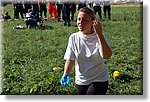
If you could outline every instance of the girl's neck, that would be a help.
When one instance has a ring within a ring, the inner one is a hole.
[[[89,30],[91,31],[87,32],[82,31],[83,34],[88,35],[92,34],[94,31],[95,30]]]

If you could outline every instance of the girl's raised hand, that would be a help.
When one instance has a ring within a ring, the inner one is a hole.
[[[93,22],[93,28],[95,32],[98,36],[102,34],[102,27],[101,23],[97,20],[95,19]]]

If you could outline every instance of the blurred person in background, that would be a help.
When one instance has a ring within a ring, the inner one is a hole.
[[[31,2],[31,1],[24,0],[23,2],[24,10],[24,14],[26,14],[30,8],[31,9],[32,9]]]
[[[111,19],[111,6],[110,6],[110,0],[103,0],[103,4],[104,6],[103,6],[103,11],[104,11],[104,18],[107,18],[108,15],[108,19]],[[109,14],[107,15],[107,14]]]
[[[79,12],[80,8],[87,7],[86,2],[86,0],[79,0],[78,9]]]
[[[100,0],[93,0],[93,9],[95,13],[96,16],[97,11],[100,18],[101,20],[102,18],[102,13],[101,9]]]
[[[57,12],[56,3],[54,2],[50,2],[48,3],[48,7],[49,19],[52,20],[53,20],[53,16],[54,16],[55,20],[58,20],[58,16]],[[53,15],[53,14],[54,14],[55,15]]]
[[[18,1],[14,1],[12,2],[14,7],[14,16],[15,20],[18,20],[19,18],[19,14],[20,14],[22,19],[24,19],[23,13],[24,15],[24,10],[22,2],[19,0]]]
[[[66,3],[63,3],[62,10],[62,15],[64,26],[69,25],[67,26],[71,26],[71,24],[70,20],[71,22],[70,17],[70,4],[68,2],[64,2]]]
[[[71,20],[74,21],[74,15],[76,11],[76,4],[72,2],[70,4],[70,10],[71,16]]]
[[[58,15],[58,23],[61,19],[62,8],[63,2],[62,4],[61,0],[58,0],[56,3]]]
[[[43,12],[44,14],[44,19],[47,20],[47,5],[46,1],[41,0],[40,2],[39,0],[39,7],[40,11],[39,9],[40,13],[40,17],[43,18]]]
[[[39,6],[38,1],[34,0],[31,1],[32,7],[33,12],[37,14],[38,18],[39,16]]]

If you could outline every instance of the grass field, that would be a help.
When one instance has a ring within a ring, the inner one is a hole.
[[[2,94],[6,94],[13,95],[11,94],[20,95],[31,95],[35,94],[48,95],[72,95],[76,94],[74,79],[74,71],[72,71],[71,76],[71,84],[65,88],[61,87],[59,81],[64,71],[57,72],[52,70],[52,68],[58,66],[63,69],[65,61],[64,62],[63,58],[66,48],[70,34],[78,31],[75,21],[71,23],[71,27],[63,26],[63,22],[49,21],[44,21],[46,28],[44,29],[13,29],[14,26],[21,25],[25,26],[24,21],[20,20],[17,21],[13,20],[8,22],[2,22],[3,27],[3,31],[2,35],[3,39],[2,43],[3,47],[3,53],[2,51],[3,61],[3,75],[2,82],[3,80],[2,90],[3,90]],[[109,72],[109,86],[107,94],[110,95],[143,95],[143,84],[142,80],[143,72],[143,35],[142,31],[143,27],[142,22],[142,7],[137,6],[125,7],[119,6],[121,7],[112,7],[112,19],[110,20],[105,19],[101,21],[103,26],[103,32],[107,39],[112,49],[113,53],[111,59],[105,61]],[[13,10],[12,5],[8,5],[3,8],[3,12],[8,11],[13,18]],[[121,71],[122,75],[120,79],[114,79],[112,75],[115,70]]]

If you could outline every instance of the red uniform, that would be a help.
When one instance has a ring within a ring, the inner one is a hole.
[[[57,10],[55,4],[49,3],[48,4],[48,10],[50,21],[53,17],[53,12],[54,14],[55,19],[59,19],[58,18]]]

